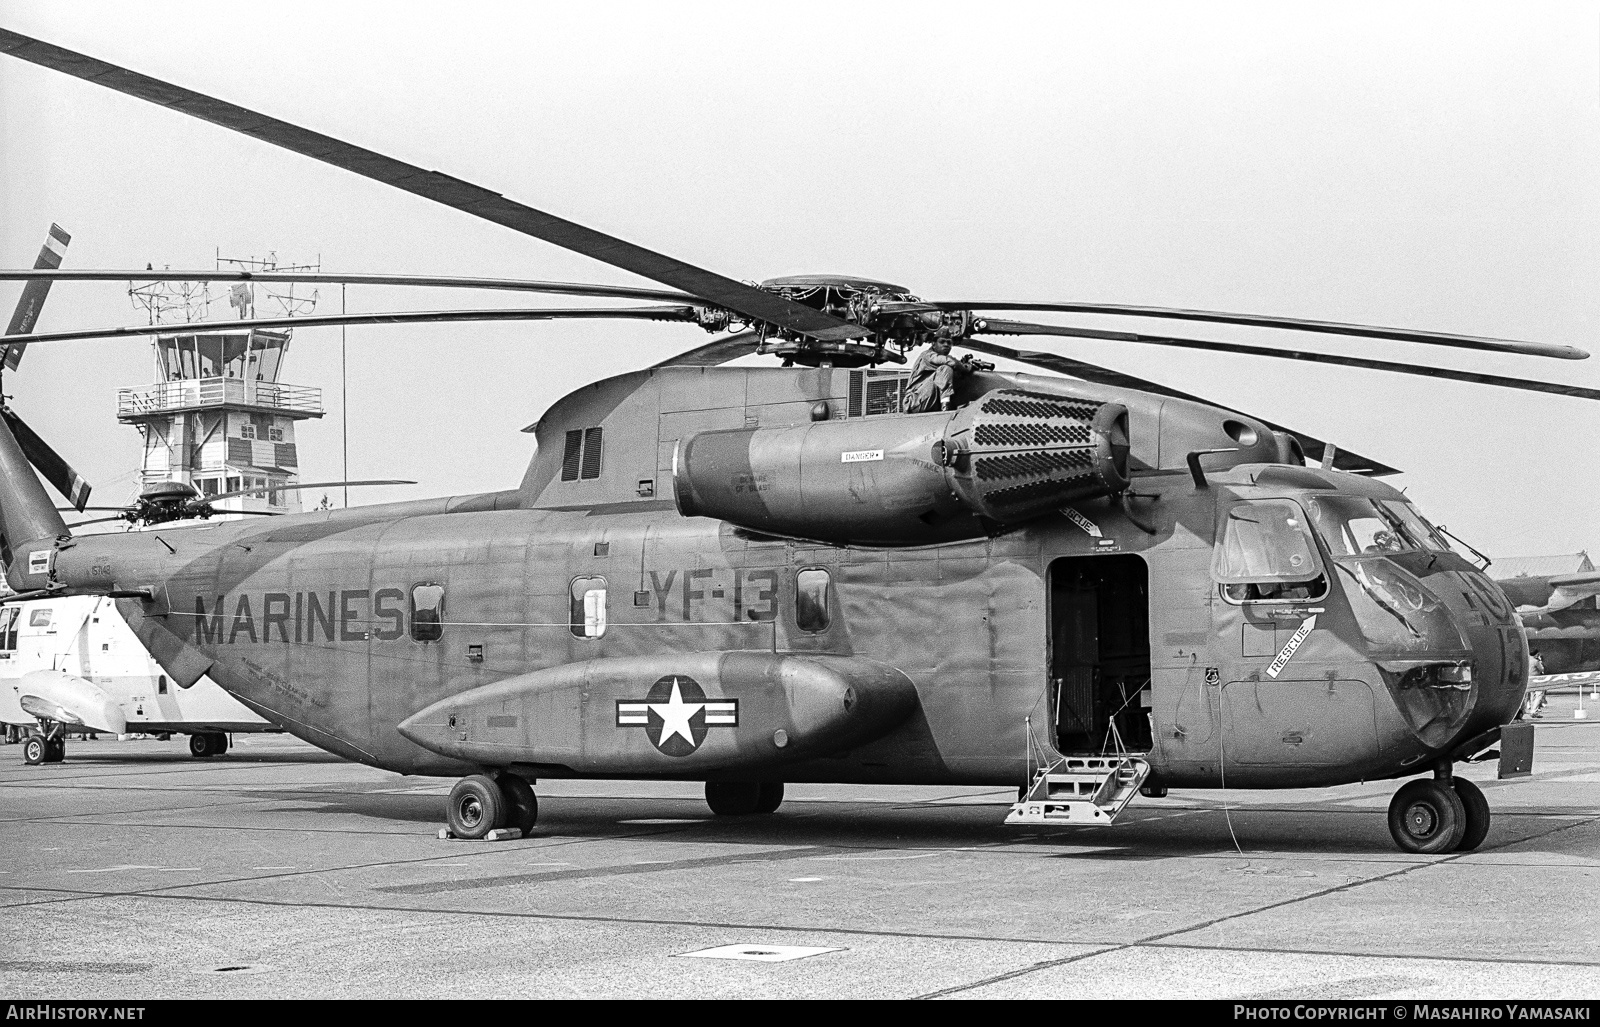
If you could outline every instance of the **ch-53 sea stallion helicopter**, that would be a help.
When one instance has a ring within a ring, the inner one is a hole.
[[[1586,357],[1570,347],[1247,315],[1073,303],[925,302],[888,283],[824,275],[744,285],[433,172],[3,29],[0,50],[330,163],[645,276],[669,290],[401,276],[293,276],[294,280],[412,283],[654,300],[647,308],[435,312],[295,318],[293,324],[602,317],[683,321],[736,332],[656,366],[592,384],[558,401],[532,427],[540,446],[519,487],[495,493],[120,535],[72,537],[8,427],[0,424],[0,520],[8,575],[28,595],[110,595],[144,644],[181,686],[207,674],[249,706],[324,749],[394,772],[462,777],[446,804],[450,830],[464,838],[535,825],[539,777],[660,778],[704,781],[713,812],[734,815],[777,810],[787,781],[1018,785],[1008,822],[1107,824],[1136,792],[1181,787],[1301,788],[1407,776],[1388,812],[1394,841],[1409,852],[1467,850],[1483,842],[1491,815],[1481,792],[1451,768],[1501,745],[1502,772],[1528,767],[1532,728],[1512,724],[1528,681],[1527,646],[1506,597],[1397,491],[1374,478],[1393,469],[1280,426],[1091,363],[1004,347],[988,336],[1096,337],[1342,364],[1597,399],[1598,390],[1353,357],[1001,320],[991,310],[1113,313],[1274,327],[1550,357]],[[949,409],[907,412],[904,352],[940,340],[1062,371],[1078,380],[1003,372],[967,361]],[[148,280],[161,272],[0,272],[0,279]],[[12,344],[146,332],[147,328],[21,335]],[[781,357],[783,368],[717,367],[752,349]],[[166,278],[290,280],[287,275],[173,271]]]

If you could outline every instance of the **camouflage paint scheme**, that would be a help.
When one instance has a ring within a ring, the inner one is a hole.
[[[903,548],[834,546],[762,536],[712,518],[679,516],[670,497],[677,444],[698,432],[810,422],[820,401],[831,419],[845,418],[849,372],[840,368],[671,368],[635,372],[588,386],[557,403],[533,428],[540,446],[519,489],[480,495],[67,540],[52,554],[49,572],[24,574],[19,586],[91,591],[150,588],[154,599],[117,601],[144,645],[181,685],[207,674],[249,706],[310,742],[354,760],[408,774],[459,775],[501,764],[533,776],[723,777],[794,781],[1025,784],[1028,732],[1048,734],[1049,566],[1059,558],[1135,554],[1148,565],[1153,780],[1177,786],[1299,787],[1416,774],[1464,740],[1513,718],[1527,683],[1527,652],[1511,608],[1494,584],[1453,553],[1400,553],[1394,558],[1425,586],[1436,629],[1392,638],[1347,576],[1331,572],[1327,596],[1297,608],[1246,608],[1226,600],[1209,572],[1220,513],[1233,500],[1336,493],[1399,500],[1399,492],[1373,479],[1281,463],[1281,440],[1257,421],[1203,404],[1054,378],[980,372],[963,381],[957,404],[1011,386],[1127,405],[1134,512],[1152,535],[1103,497],[1072,506],[1104,533],[1099,541],[1067,516],[1053,513],[991,537]],[[621,722],[621,703],[676,675],[696,676],[710,698],[739,697],[739,726],[714,728],[688,761],[663,754]],[[828,627],[808,633],[795,620],[795,573],[811,567],[830,572]],[[578,577],[604,577],[608,626],[598,639],[574,634],[571,583]],[[806,704],[841,686],[874,710],[852,728],[806,728]],[[562,480],[564,434],[600,426],[605,452],[597,478]],[[445,586],[444,625],[438,642],[413,640],[409,592],[419,582]],[[1471,660],[1471,689],[1404,689],[1396,681],[1408,666]],[[1264,673],[1314,605],[1318,619],[1278,679]],[[1198,488],[1184,461],[1193,450],[1220,450],[1206,459],[1208,487]],[[40,567],[47,541],[17,547],[13,567]]]

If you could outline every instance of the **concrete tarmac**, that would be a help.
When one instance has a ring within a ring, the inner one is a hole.
[[[493,843],[437,839],[450,780],[406,778],[341,761],[287,736],[237,736],[231,753],[207,762],[189,758],[183,740],[72,741],[65,764],[25,767],[18,747],[0,747],[0,995],[12,998],[724,998],[1328,998],[1600,998],[1600,703],[1578,722],[1569,696],[1545,710],[1532,779],[1496,782],[1493,763],[1461,769],[1484,788],[1495,814],[1487,841],[1476,853],[1415,857],[1394,848],[1384,818],[1396,782],[1281,792],[1186,792],[1135,801],[1113,828],[1013,829],[1001,824],[1013,789],[793,785],[779,814],[739,819],[712,818],[696,784],[541,781],[536,836]],[[738,958],[694,955],[729,946]]]

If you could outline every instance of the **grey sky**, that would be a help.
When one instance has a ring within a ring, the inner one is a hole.
[[[751,5],[111,4],[2,1],[1,24],[455,176],[739,279],[830,270],[898,281],[926,298],[1071,299],[1236,310],[1520,338],[1599,349],[1600,8],[1595,4]],[[639,280],[475,219],[95,86],[0,58],[0,265],[28,266],[53,220],[72,232],[69,267],[210,266],[215,252],[323,259],[326,270],[469,274],[631,283]],[[1554,552],[1600,547],[1600,403],[1281,361],[1052,339],[1041,343],[1301,428],[1406,470],[1397,480],[1435,518],[1494,554]],[[703,342],[698,328],[577,324],[350,328],[351,475],[418,478],[416,488],[367,490],[364,501],[500,489],[519,480],[532,443],[520,430],[567,390]],[[127,498],[138,435],[114,421],[116,388],[150,380],[148,345],[124,341],[38,348],[6,383],[19,410],[113,500]],[[1294,345],[1600,387],[1600,356],[1578,363],[1165,323],[1153,331]],[[286,380],[325,388],[329,417],[301,428],[304,478],[338,478],[338,329],[299,333]],[[120,285],[60,285],[45,308],[44,329],[134,323]],[[351,309],[508,306],[507,297],[352,289]],[[322,290],[322,311],[337,310],[337,290]]]

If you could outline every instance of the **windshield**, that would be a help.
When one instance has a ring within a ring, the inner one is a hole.
[[[1446,607],[1421,580],[1381,555],[1337,559],[1336,568],[1344,577],[1345,591],[1358,625],[1369,643],[1378,651],[1399,652],[1439,652],[1467,648]]]
[[[1439,551],[1443,548],[1426,524],[1407,503],[1395,501],[1379,501],[1347,496],[1315,496],[1308,499],[1313,524],[1334,557],[1369,555],[1425,549]]]
[[[1449,547],[1438,535],[1433,528],[1418,512],[1411,504],[1401,501],[1385,500],[1380,503],[1382,510],[1398,520],[1409,537],[1422,549],[1434,551],[1449,551]]]

